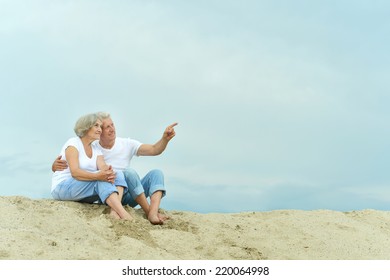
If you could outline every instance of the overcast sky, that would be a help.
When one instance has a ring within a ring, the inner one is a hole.
[[[166,126],[177,121],[176,135],[163,155],[156,157],[138,157],[131,164],[143,176],[150,169],[159,168],[164,171],[168,193],[161,206],[166,209],[214,212],[266,211],[277,209],[330,209],[344,211],[372,208],[390,211],[390,109],[389,1],[277,1],[273,0],[219,1],[120,1],[0,0],[0,115],[2,121],[0,143],[0,196],[21,195],[33,198],[50,198],[51,164],[67,139],[74,136],[73,127],[79,116],[96,111],[110,111],[120,136],[131,137],[145,143],[153,143],[159,140]]]

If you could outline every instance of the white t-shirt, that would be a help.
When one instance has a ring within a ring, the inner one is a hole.
[[[69,146],[73,146],[78,150],[79,154],[79,168],[89,172],[95,172],[98,170],[97,163],[97,157],[102,154],[102,153],[99,147],[95,145],[92,145],[92,157],[90,158],[86,155],[82,141],[79,137],[73,137],[68,140],[62,148],[61,153],[62,158],[60,159],[66,160],[65,151]],[[69,167],[62,171],[57,171],[53,173],[52,180],[52,186],[51,190],[53,191],[58,184],[65,180],[72,177],[70,171]]]
[[[106,164],[111,165],[114,170],[125,170],[130,166],[130,162],[133,156],[137,154],[138,150],[142,143],[136,140],[130,138],[126,138],[116,137],[114,146],[110,149],[106,149],[101,146],[97,140],[91,145],[98,147],[101,151],[104,157]]]

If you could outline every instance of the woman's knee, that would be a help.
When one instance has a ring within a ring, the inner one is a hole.
[[[116,171],[116,175],[115,173],[116,177],[116,180],[124,180],[125,178],[124,177],[124,173],[121,171]]]
[[[127,184],[126,182],[124,173],[121,171],[117,171],[116,174],[116,176],[114,184],[117,186],[123,186],[121,187],[127,188]]]
[[[114,193],[118,193],[118,191],[114,185],[110,183],[102,181],[98,181],[97,193],[101,201],[104,203],[109,196]]]

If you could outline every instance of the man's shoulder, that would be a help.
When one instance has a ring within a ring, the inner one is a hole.
[[[129,137],[117,137],[116,140],[116,144],[129,147],[131,148],[135,147],[138,148],[142,143],[137,140],[133,139]]]
[[[138,140],[133,139],[130,137],[116,137],[115,142],[129,143],[134,142],[138,142]]]
[[[131,138],[125,137],[117,137],[116,136],[115,141],[127,141]]]

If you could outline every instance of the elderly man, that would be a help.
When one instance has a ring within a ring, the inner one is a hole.
[[[168,218],[158,212],[161,200],[165,196],[166,192],[163,174],[160,170],[153,170],[148,173],[141,179],[135,170],[130,168],[130,161],[134,155],[141,156],[155,156],[161,154],[166,148],[170,140],[175,136],[175,132],[174,128],[177,124],[176,122],[166,128],[161,139],[154,144],[145,144],[133,139],[127,138],[117,137],[115,127],[109,113],[99,112],[98,115],[102,121],[102,132],[99,141],[92,143],[101,149],[105,160],[108,165],[111,165],[114,170],[119,170],[123,171],[128,188],[128,192],[123,193],[122,204],[133,207],[140,205],[144,211],[149,221],[153,224],[161,224]],[[58,156],[52,166],[53,172],[67,168],[67,163]],[[147,197],[151,198],[149,204]]]

